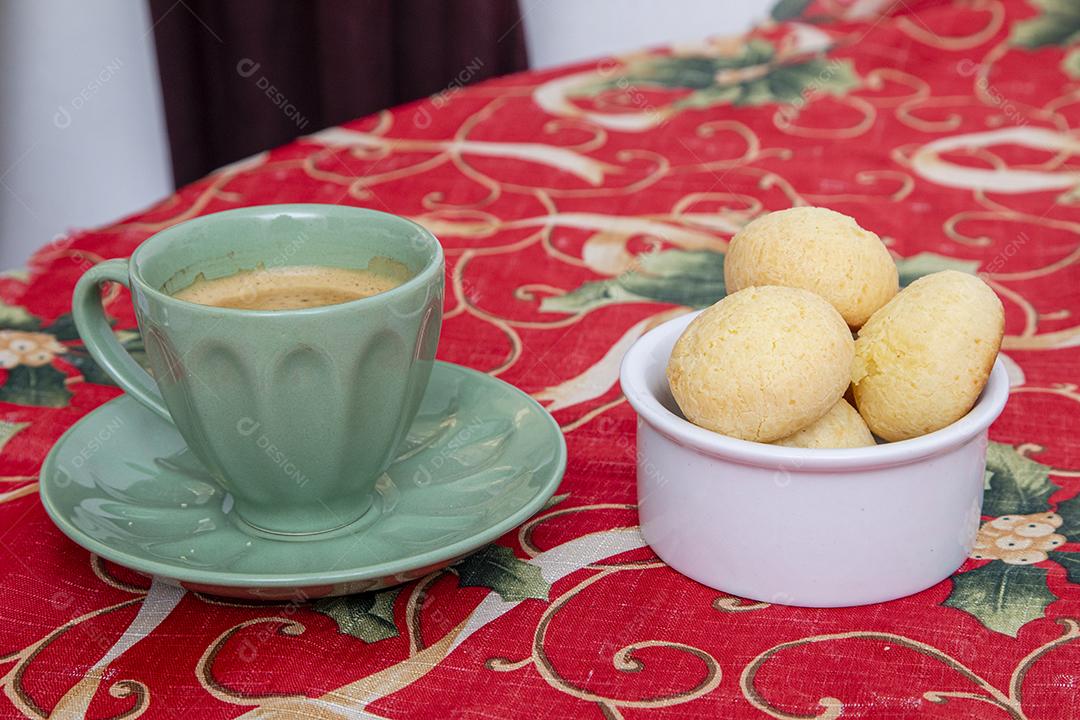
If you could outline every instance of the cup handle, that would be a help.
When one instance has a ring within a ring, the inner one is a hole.
[[[72,304],[73,316],[78,333],[93,358],[118,385],[136,400],[162,418],[173,422],[154,380],[132,357],[120,344],[105,316],[101,298],[100,284],[108,280],[121,284],[130,290],[128,259],[111,259],[95,265],[83,274],[75,287]]]

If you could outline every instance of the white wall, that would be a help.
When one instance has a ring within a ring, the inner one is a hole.
[[[531,66],[540,69],[560,64],[675,42],[698,40],[708,36],[736,34],[746,30],[766,17],[775,0],[520,0]]]
[[[0,0],[0,183],[0,270],[21,266],[32,251],[71,229],[106,223],[133,212],[171,192],[172,182],[163,112],[147,2],[137,0]]]

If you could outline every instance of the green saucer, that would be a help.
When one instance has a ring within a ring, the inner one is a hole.
[[[300,540],[261,535],[230,513],[232,499],[189,451],[174,427],[125,395],[94,410],[66,432],[48,454],[40,474],[40,497],[52,521],[74,542],[108,560],[186,588],[221,595],[272,600],[305,599],[371,590],[411,580],[451,563],[503,535],[542,508],[560,482],[566,463],[565,441],[557,424],[534,399],[498,379],[457,365],[437,362],[418,414],[397,460],[377,483],[375,504],[362,518],[346,528]]]

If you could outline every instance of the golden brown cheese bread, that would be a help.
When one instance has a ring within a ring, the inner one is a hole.
[[[858,333],[852,383],[858,410],[873,433],[888,441],[904,440],[940,429],[963,417],[971,408],[986,384],[1004,334],[1004,308],[995,293],[978,277],[955,271],[944,271],[922,277],[907,287],[871,317]]]
[[[877,235],[860,227],[852,217],[824,208],[814,207],[796,207],[766,214],[751,222],[733,237],[726,254],[724,266],[725,283],[729,294],[751,286],[778,285],[805,289],[823,297],[837,309],[850,327],[857,328],[898,292],[898,274],[894,261]]]
[[[846,400],[841,399],[819,420],[793,434],[774,443],[781,446],[808,448],[851,448],[875,445],[875,441],[865,422],[856,410]]]
[[[707,429],[733,437],[768,443],[788,436],[821,418],[836,404],[848,387],[854,354],[854,343],[846,322],[830,304],[811,292],[790,287],[767,286],[747,288],[726,297],[696,316],[675,344],[666,370],[673,396],[688,420]]]

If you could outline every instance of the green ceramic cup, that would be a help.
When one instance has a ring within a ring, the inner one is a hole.
[[[416,413],[430,375],[440,331],[445,263],[439,242],[426,229],[400,217],[360,208],[312,204],[250,207],[200,217],[160,231],[141,244],[129,259],[108,260],[93,267],[77,282],[72,311],[81,336],[95,359],[128,394],[176,426],[193,452],[230,493],[236,516],[255,528],[287,539],[344,527],[361,517],[373,502],[375,482],[391,462]],[[406,283],[378,295],[341,304],[284,311],[245,310],[198,305],[171,297],[201,273],[210,280],[258,266],[316,265],[363,268],[375,257],[387,257],[407,265],[414,274]],[[100,285],[109,280],[129,287],[153,378],[118,343],[102,310]]]

